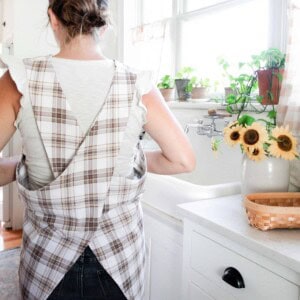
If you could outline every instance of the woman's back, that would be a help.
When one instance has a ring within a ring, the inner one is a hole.
[[[66,98],[68,104],[78,122],[82,132],[84,133],[88,130],[106,98],[113,79],[114,71],[114,61],[109,59],[95,60],[79,60],[58,58],[49,56],[49,59],[54,69],[58,81]],[[21,100],[21,107],[15,125],[20,131],[23,137],[23,152],[26,157],[26,163],[29,179],[30,189],[37,189],[47,184],[55,178],[49,165],[47,157],[38,131],[33,113],[29,95],[27,93],[27,81],[25,67],[22,61],[11,57],[2,59],[9,69],[16,84],[23,96]],[[136,106],[135,111],[137,122],[136,127],[141,127],[144,123],[146,112],[145,108],[141,103],[140,97],[148,92],[152,88],[151,77],[151,72],[139,72],[136,85],[140,99],[135,99]],[[131,152],[122,161],[130,161]],[[125,165],[122,172],[128,172]]]
[[[98,38],[105,29],[107,22],[107,0],[50,0],[48,13],[52,29],[60,47],[59,53],[53,58],[51,56],[25,60],[25,66],[20,66],[21,77],[12,67],[0,80],[0,129],[0,151],[15,131],[14,125],[18,125],[23,141],[23,154],[16,171],[19,195],[25,205],[23,233],[23,245],[19,275],[23,299],[37,300],[56,299],[78,299],[92,294],[91,299],[103,299],[101,294],[93,293],[95,287],[102,287],[107,299],[143,300],[145,253],[141,200],[147,171],[162,174],[171,174],[190,171],[195,167],[195,156],[188,140],[178,123],[170,112],[157,88],[153,87],[148,77],[149,88],[141,84],[137,73],[117,61],[113,64],[102,55]],[[162,149],[144,153],[140,145],[140,133],[145,130],[158,144]],[[17,162],[5,165],[5,159],[0,159],[0,184],[11,182]],[[92,255],[94,263],[90,266],[85,258]],[[49,165],[53,173],[49,175]],[[90,272],[84,271],[89,266]],[[70,274],[75,274],[76,281]],[[113,286],[116,294],[112,295]]]

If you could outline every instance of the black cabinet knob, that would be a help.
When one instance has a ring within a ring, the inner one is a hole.
[[[239,271],[233,267],[229,267],[224,270],[224,272],[222,278],[225,282],[232,286],[236,288],[245,288],[245,286],[243,278]]]

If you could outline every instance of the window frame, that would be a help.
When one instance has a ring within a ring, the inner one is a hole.
[[[252,0],[226,0],[210,6],[191,11],[186,11],[186,0],[173,0],[172,17],[163,19],[159,21],[169,21],[171,26],[172,48],[171,58],[172,62],[171,70],[175,75],[175,71],[182,67],[182,62],[180,61],[182,45],[181,42],[181,20],[185,20],[199,17],[201,15],[211,13],[228,8],[234,7],[239,4],[254,1]],[[269,26],[269,40],[267,41],[268,47],[274,47],[278,48],[285,53],[287,42],[287,16],[288,0],[268,0],[270,7],[272,16]],[[123,62],[125,58],[125,54],[126,36],[125,31],[130,29],[125,27],[125,18],[126,0],[122,1],[120,1],[118,18],[119,17],[123,26],[119,26],[123,29],[118,32],[119,56]],[[137,26],[144,25],[143,8],[143,4],[145,0],[137,0],[137,12],[138,10]]]

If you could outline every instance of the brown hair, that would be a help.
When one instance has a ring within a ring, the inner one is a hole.
[[[49,0],[49,8],[51,8],[53,12],[64,27],[66,31],[66,42],[69,42],[73,38],[80,34],[86,35],[95,33],[95,29],[100,28],[110,23],[110,19],[108,9],[108,0]]]

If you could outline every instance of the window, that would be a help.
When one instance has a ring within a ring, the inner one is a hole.
[[[218,80],[222,71],[217,61],[219,57],[223,57],[232,65],[237,66],[239,61],[248,61],[251,55],[272,46],[282,49],[285,45],[284,26],[284,14],[282,10],[282,5],[286,0],[203,0],[124,0],[124,16],[125,24],[124,49],[124,62],[140,69],[149,69],[154,71],[156,80],[166,73],[174,75],[182,66],[191,66],[196,69],[199,76]]]
[[[217,61],[217,57],[223,57],[234,62],[247,61],[251,55],[259,52],[268,46],[268,0],[256,0],[231,7],[227,7],[212,13],[204,13],[191,18],[181,20],[181,49],[179,57],[180,64],[193,66],[202,73],[205,73],[206,77],[211,77],[218,72],[219,68]]]
[[[188,1],[184,1],[185,9],[185,11],[193,11],[199,9],[208,7],[213,6],[220,3],[225,2],[227,1],[225,0],[186,0]]]
[[[124,47],[123,51],[125,63],[139,69],[153,70],[156,74],[172,73],[171,67],[173,64],[173,57],[171,53],[173,53],[172,28],[170,20],[172,19],[173,9],[173,0],[166,0],[162,1],[158,0],[124,0]]]
[[[173,0],[144,0],[143,2],[142,0],[143,6],[143,14],[142,12],[143,18],[143,22],[147,24],[150,23],[161,20],[161,19],[170,18],[172,15]]]

